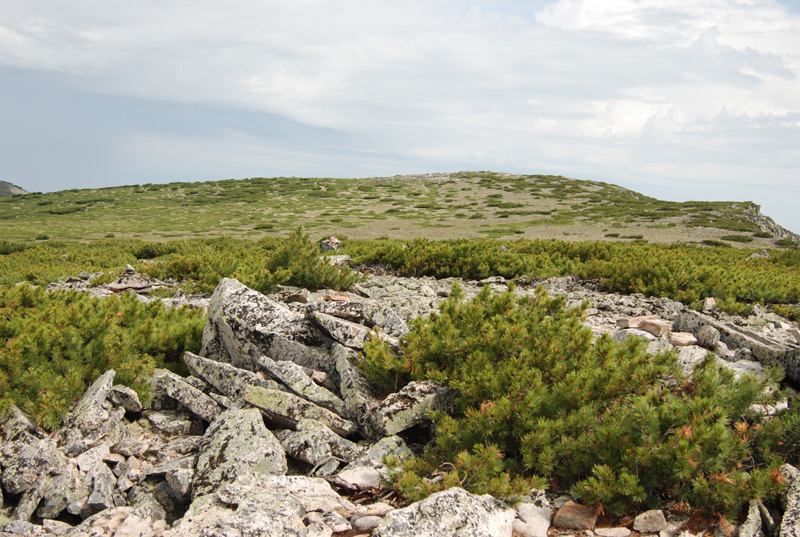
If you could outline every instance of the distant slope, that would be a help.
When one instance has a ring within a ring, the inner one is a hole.
[[[157,240],[221,236],[258,237],[285,233],[302,225],[315,239],[334,234],[354,238],[447,238],[514,237],[620,241],[643,240],[662,243],[715,241],[761,248],[770,247],[783,237],[798,238],[762,215],[758,206],[750,202],[664,202],[615,185],[548,175],[520,175],[490,172],[457,172],[360,179],[298,178],[260,178],[192,183],[153,184],[32,194],[0,199],[0,236],[15,240],[30,240],[40,235],[62,240],[87,240],[110,236]]]
[[[21,188],[11,183],[4,181],[0,181],[0,197],[11,196],[18,194],[28,194],[28,192]]]

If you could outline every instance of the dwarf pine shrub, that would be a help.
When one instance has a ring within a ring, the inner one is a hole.
[[[182,243],[182,248],[162,262],[147,265],[142,269],[152,276],[161,279],[169,278],[192,281],[199,292],[211,293],[222,278],[235,277],[246,285],[263,293],[272,292],[277,285],[292,285],[311,289],[328,288],[340,290],[348,288],[361,279],[361,275],[346,267],[338,267],[331,265],[321,256],[322,252],[317,244],[311,241],[309,235],[298,228],[286,238],[268,238],[256,242],[237,239],[212,239],[194,243]]]
[[[365,369],[372,378],[403,382],[414,379],[431,379],[456,389],[459,394],[454,415],[438,417],[436,439],[397,481],[397,488],[411,500],[456,483],[473,491],[512,494],[533,483],[549,482],[556,489],[568,489],[588,504],[601,504],[615,514],[673,497],[718,513],[736,513],[752,498],[774,498],[782,486],[776,472],[781,459],[777,446],[789,433],[779,427],[781,417],[774,418],[764,435],[764,419],[752,405],[773,403],[780,398],[776,384],[782,373],[773,369],[765,380],[751,375],[737,379],[710,356],[690,379],[682,378],[673,353],[647,355],[644,341],[634,337],[620,344],[605,336],[595,339],[590,329],[581,324],[581,309],[566,309],[563,298],[552,298],[542,291],[530,296],[518,296],[512,291],[492,295],[487,286],[472,300],[463,302],[458,288],[428,320],[416,320],[398,355],[381,341],[370,341],[365,350]]]
[[[96,378],[108,369],[117,370],[116,382],[132,387],[145,399],[147,395],[146,378],[153,368],[178,364],[185,351],[199,352],[204,315],[200,310],[180,309],[165,309],[159,301],[145,305],[130,294],[102,299],[95,299],[81,293],[62,291],[53,293],[28,284],[0,289],[0,411],[6,410],[13,403],[29,414],[40,424],[52,430],[59,426],[67,410]]]

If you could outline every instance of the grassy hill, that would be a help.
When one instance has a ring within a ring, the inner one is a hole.
[[[380,238],[553,238],[572,240],[650,241],[664,243],[718,241],[767,248],[780,238],[757,221],[758,207],[748,202],[665,202],[610,184],[544,175],[519,175],[489,172],[458,172],[365,179],[293,178],[259,178],[192,183],[153,184],[18,195],[0,199],[0,236],[19,241],[36,239],[87,240],[107,237],[164,240],[223,236],[258,238],[285,233],[301,225],[316,238],[332,234],[361,239]]]
[[[11,183],[4,181],[0,181],[0,197],[4,197],[16,195],[21,194],[28,194],[28,192],[21,188]]]

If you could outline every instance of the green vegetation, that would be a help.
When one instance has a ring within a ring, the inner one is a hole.
[[[154,367],[180,367],[180,359],[184,351],[198,352],[205,319],[201,311],[186,309],[165,310],[159,301],[145,305],[129,294],[105,299],[93,299],[83,293],[63,292],[49,293],[43,287],[22,284],[0,286],[0,412],[15,404],[31,415],[41,424],[52,429],[59,425],[66,411],[98,375],[111,368],[117,371],[117,380],[136,389],[142,397],[146,397],[146,377]],[[354,285],[362,276],[348,269],[335,267],[320,259],[318,246],[311,242],[307,234],[297,230],[284,240],[263,241],[256,246],[250,240],[215,240],[169,243],[143,243],[136,241],[105,241],[91,245],[10,247],[10,243],[1,243],[0,268],[7,284],[25,280],[42,284],[79,271],[113,267],[120,269],[137,258],[162,258],[163,263],[137,262],[137,266],[160,278],[189,279],[184,285],[189,290],[211,292],[222,277],[239,276],[247,285],[268,293],[278,284],[341,289]]]
[[[79,241],[97,239],[109,236],[150,240],[206,238],[217,236],[252,238],[282,235],[301,225],[311,232],[317,230],[339,235],[346,230],[351,237],[373,238],[388,232],[392,238],[431,237],[426,225],[432,221],[446,221],[454,224],[435,236],[442,238],[540,236],[548,226],[598,226],[632,228],[632,235],[659,242],[689,240],[695,228],[714,228],[714,233],[747,232],[763,242],[769,237],[747,218],[750,202],[665,202],[613,185],[549,175],[518,175],[489,172],[459,172],[433,179],[422,176],[358,179],[302,178],[274,177],[192,183],[152,184],[46,193],[28,193],[0,198],[0,235],[6,239],[27,241],[43,233],[55,240]],[[656,234],[654,230],[679,230],[675,235]],[[591,238],[602,239],[602,234],[595,229]]]
[[[167,310],[158,302],[143,304],[131,295],[98,300],[81,293],[65,292],[50,293],[39,287],[22,285],[0,288],[0,410],[5,410],[13,403],[35,418],[38,423],[51,429],[59,426],[67,409],[100,374],[113,367],[117,372],[117,381],[135,388],[145,398],[147,394],[145,378],[155,366],[178,364],[184,350],[198,352],[201,335],[205,320],[201,311],[186,309]]]
[[[451,486],[508,497],[548,482],[571,488],[572,493],[591,505],[602,504],[609,512],[620,514],[635,508],[660,505],[664,499],[681,500],[713,512],[735,515],[752,499],[775,500],[783,485],[778,473],[787,446],[784,442],[799,420],[796,412],[768,421],[750,405],[771,404],[783,397],[775,388],[783,373],[773,369],[768,379],[748,375],[736,380],[731,372],[708,360],[701,364],[691,380],[682,378],[673,353],[650,356],[644,352],[646,341],[635,338],[619,345],[606,336],[594,341],[590,329],[580,324],[581,311],[565,309],[563,298],[550,298],[543,292],[522,299],[511,292],[492,295],[487,287],[474,299],[465,303],[458,288],[430,319],[418,319],[398,355],[383,341],[373,339],[365,349],[365,370],[376,382],[400,382],[427,378],[458,390],[457,407],[453,416],[438,415],[436,440],[419,459],[409,463],[395,485],[411,501]],[[428,479],[436,473],[442,480]]]
[[[723,240],[735,242],[748,243],[754,240],[752,236],[738,235],[727,235],[720,237]]]

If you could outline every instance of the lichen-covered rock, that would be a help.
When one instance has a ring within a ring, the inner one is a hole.
[[[406,322],[392,309],[388,307],[377,307],[367,311],[367,322],[373,326],[378,328],[379,332],[390,336],[400,338],[406,336],[410,331]]]
[[[487,495],[475,496],[460,488],[452,488],[432,495],[423,501],[389,513],[384,520],[373,532],[373,537],[512,537],[512,522],[515,517],[515,511],[505,506],[502,502]]]
[[[699,328],[696,335],[698,342],[698,344],[710,350],[714,350],[720,341],[720,332],[712,326],[707,325]]]
[[[102,511],[91,516],[65,534],[65,537],[157,537],[163,534],[167,526],[163,509],[154,501],[150,500],[135,507],[127,506],[114,507]]]
[[[304,419],[311,419],[322,423],[341,436],[348,436],[358,431],[355,424],[339,416],[333,412],[309,402],[293,394],[275,390],[271,390],[249,385],[245,392],[245,401],[262,410],[267,418],[283,427],[296,429],[299,422]]]
[[[0,530],[0,537],[16,537],[20,535],[27,537],[47,537],[47,535],[42,527],[31,523],[27,521],[17,520],[11,520],[4,525]]]
[[[332,472],[338,465],[339,460],[346,462],[350,462],[354,460],[364,452],[363,448],[352,442],[339,436],[326,426],[313,420],[305,419],[298,422],[297,431],[285,430],[275,433],[277,437],[288,454],[295,458],[316,466],[329,461],[337,462],[326,469]],[[327,475],[327,473],[319,473],[315,475]]]
[[[12,495],[18,495],[26,492],[35,486],[40,478],[61,473],[66,468],[66,458],[62,452],[57,449],[55,441],[51,439],[42,439],[31,444],[19,443],[9,443],[2,446],[1,451],[3,458],[2,466],[3,470],[0,476],[0,481],[5,492]]]
[[[378,405],[379,401],[373,394],[369,382],[361,370],[357,368],[355,364],[358,358],[353,351],[342,345],[336,344],[332,347],[331,355],[335,363],[336,375],[339,385],[339,391],[345,403],[345,417],[358,423],[363,435],[371,437],[376,436],[372,430],[372,424],[368,421],[372,411]]]
[[[41,429],[15,405],[11,405],[7,412],[4,421],[0,421],[3,441],[5,443],[10,443],[31,444],[46,436],[46,433]]]
[[[363,349],[364,345],[370,334],[370,329],[363,325],[355,323],[323,313],[312,311],[308,316],[336,341],[345,346],[356,349]]]
[[[237,367],[257,371],[256,361],[262,354],[282,359],[281,352],[287,340],[295,344],[318,346],[331,344],[329,340],[301,314],[293,312],[285,306],[245,286],[236,280],[225,278],[218,285],[209,301],[208,318],[203,335],[203,346],[200,354],[208,358],[229,363]],[[300,349],[293,349],[302,353]]]
[[[161,411],[144,411],[144,416],[150,423],[154,429],[167,436],[177,436],[202,434],[203,428],[202,423],[191,413],[175,410],[165,410]]]
[[[698,346],[691,346],[687,347],[676,347],[676,351],[678,363],[685,375],[690,376],[693,374],[695,368],[706,359],[708,355],[708,351]]]
[[[86,503],[94,510],[99,511],[114,507],[114,489],[116,482],[115,477],[107,465],[101,463],[96,466],[92,473],[93,485],[92,491]]]
[[[335,492],[329,483],[323,479],[303,476],[258,476],[250,474],[242,477],[232,484],[226,485],[218,491],[217,496],[221,501],[230,504],[236,504],[260,491],[279,497],[291,497],[301,504],[306,512],[316,511],[321,513],[336,511],[349,516],[357,511],[355,505]]]
[[[115,406],[124,408],[127,412],[141,412],[143,407],[138,397],[138,394],[132,389],[123,385],[113,385],[109,391],[108,396],[108,400]]]
[[[67,417],[65,420],[65,429],[77,428],[85,435],[93,432],[101,426],[109,417],[108,412],[104,409],[104,404],[108,394],[111,389],[115,375],[115,370],[109,370],[102,375],[94,382]]]
[[[391,436],[382,439],[371,447],[363,454],[348,465],[336,475],[333,481],[338,485],[353,490],[379,489],[384,481],[388,476],[391,470],[384,464],[384,460],[393,459],[397,462],[402,462],[410,458],[413,454],[402,439],[398,436]]]
[[[662,510],[650,510],[636,516],[634,520],[633,529],[640,533],[656,533],[666,528],[667,524],[665,516]]]
[[[182,358],[191,372],[207,382],[222,394],[234,400],[239,400],[243,398],[246,386],[252,385],[275,389],[279,388],[276,382],[265,379],[251,371],[239,368],[229,364],[201,357],[187,351]]]
[[[525,537],[546,537],[551,524],[551,508],[549,500],[546,497],[544,491],[533,489],[530,494],[528,501],[524,501],[517,506],[517,517],[513,522],[513,527],[514,531]]]
[[[311,402],[335,412],[341,416],[347,412],[344,401],[333,393],[317,384],[302,370],[301,366],[289,361],[275,361],[266,356],[261,356],[258,363],[261,369],[286,386],[293,392]]]
[[[277,497],[257,490],[255,493],[235,504],[228,504],[220,501],[215,494],[203,496],[194,501],[185,515],[173,528],[163,533],[161,537],[195,537],[201,535],[205,537],[255,536],[296,537],[305,537],[306,533],[302,518],[304,514],[302,506],[291,497]]]
[[[762,520],[758,501],[751,501],[749,505],[747,517],[744,523],[739,527],[738,536],[741,537],[764,537],[764,533],[762,529]]]
[[[377,329],[380,333],[394,337],[402,337],[408,334],[409,330],[407,323],[393,310],[374,301],[350,300],[344,301],[326,301],[309,303],[304,308],[306,315],[316,312],[340,318],[359,324],[364,324],[368,327]]]
[[[800,537],[800,470],[789,464],[785,464],[779,469],[788,482],[788,486],[782,496],[782,504],[784,508],[783,516],[780,525],[779,537]]]
[[[105,442],[80,454],[75,460],[79,469],[83,472],[91,472],[98,464],[102,463],[103,458],[110,453],[110,449],[112,446],[112,442]]]
[[[429,381],[415,382],[408,383],[400,392],[389,395],[375,410],[377,425],[383,431],[384,435],[393,435],[413,427],[430,421],[429,414],[431,410],[446,410],[450,405],[455,395],[453,390]]]
[[[338,495],[325,480],[296,476],[275,476],[267,477],[250,474],[240,475],[236,480],[221,487],[216,493],[198,497],[192,503],[182,520],[170,530],[164,533],[162,537],[194,537],[198,535],[206,537],[216,537],[268,535],[278,537],[307,537],[309,533],[303,519],[308,512],[331,513],[337,512],[349,516],[356,511],[355,506]]]
[[[146,471],[146,477],[156,476],[160,476],[164,478],[174,499],[182,504],[187,503],[190,498],[192,486],[194,480],[196,463],[198,457],[192,454],[162,462]]]
[[[54,519],[64,511],[71,502],[78,499],[78,495],[75,492],[79,489],[81,480],[77,467],[73,464],[68,465],[64,472],[52,478],[45,492],[36,512],[37,516],[44,519]]]
[[[158,384],[165,393],[191,412],[205,421],[210,423],[220,414],[221,409],[218,403],[213,399],[201,391],[185,382],[177,375],[167,370],[159,369],[154,374],[154,384]]]
[[[238,475],[248,472],[264,475],[284,474],[287,470],[286,456],[279,442],[265,426],[260,412],[256,409],[237,409],[233,408],[223,413],[210,425],[203,438],[198,458],[192,493],[193,498],[211,493],[224,484],[234,481]]]
[[[49,485],[50,477],[44,473],[40,478],[32,487],[23,494],[19,501],[17,506],[14,511],[12,519],[18,521],[28,522],[31,518],[38,505],[43,497],[45,491]]]

